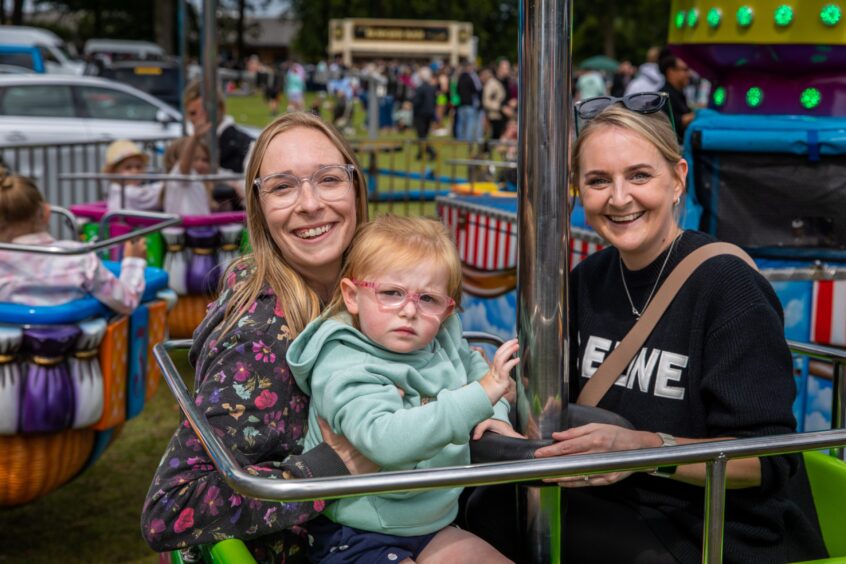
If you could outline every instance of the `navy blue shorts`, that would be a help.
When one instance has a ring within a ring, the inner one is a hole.
[[[407,558],[416,559],[437,533],[418,536],[399,536],[359,530],[332,522],[322,515],[307,523],[308,534],[314,539],[308,555],[311,562],[326,564],[380,563],[395,564]]]

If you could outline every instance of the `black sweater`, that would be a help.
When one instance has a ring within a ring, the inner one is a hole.
[[[624,415],[638,429],[692,438],[761,436],[794,432],[795,422],[791,409],[795,393],[791,356],[784,340],[781,306],[769,282],[736,257],[724,256],[708,260],[687,281],[625,374],[606,394],[598,406]],[[799,456],[781,456],[761,459],[762,486],[726,492],[725,563],[779,562],[799,560],[824,554],[815,519],[798,510],[810,503],[807,487],[789,500],[784,496],[788,480],[794,492],[792,475],[806,486],[806,480]],[[573,399],[613,345],[624,337],[636,321],[621,280],[621,265],[617,250],[610,246],[579,264],[571,276],[573,336],[571,395]],[[590,493],[615,499],[634,506],[650,523],[655,533],[681,562],[700,562],[704,488],[640,473],[607,488],[592,488]],[[641,271],[629,271],[622,267],[633,303],[641,312],[666,256],[666,252]],[[661,276],[663,281],[677,263],[693,250],[714,240],[702,233],[688,230],[680,239]]]

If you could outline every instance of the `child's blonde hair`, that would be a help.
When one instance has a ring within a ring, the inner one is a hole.
[[[363,280],[367,277],[411,267],[425,261],[434,261],[436,267],[442,267],[448,271],[447,294],[460,306],[462,278],[462,268],[457,249],[447,228],[439,221],[421,217],[405,217],[388,214],[379,217],[359,227],[348,251],[345,265],[341,273],[342,278]],[[327,308],[327,315],[333,315],[345,310],[343,297],[339,288]]]
[[[4,167],[0,166],[0,240],[4,237],[3,231],[8,227],[16,226],[29,221],[35,221],[43,208],[45,201],[33,180],[26,177],[10,174]]]

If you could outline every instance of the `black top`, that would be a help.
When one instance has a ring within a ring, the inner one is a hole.
[[[688,105],[686,98],[683,92],[673,87],[670,83],[665,81],[659,91],[666,92],[669,96],[675,127],[679,143],[683,143],[684,133],[686,128],[682,121],[682,116],[692,111]]]
[[[456,87],[457,93],[460,99],[459,106],[479,106],[481,94],[481,83],[468,72],[463,72],[458,79]]]
[[[686,282],[626,372],[597,405],[628,418],[637,429],[691,438],[722,437],[746,437],[789,433],[796,430],[791,408],[795,394],[791,357],[784,338],[781,306],[769,282],[738,258],[723,255],[706,261]],[[762,486],[726,492],[725,562],[779,562],[818,558],[825,553],[814,515],[809,518],[798,508],[812,506],[800,456],[780,456],[761,459]],[[571,274],[573,336],[571,394],[573,399],[614,345],[623,339],[636,320],[620,277],[624,274],[635,307],[642,311],[666,256],[666,251],[643,270],[629,271],[621,266],[617,250],[611,246],[581,262]],[[590,489],[591,493],[630,504],[647,519],[656,534],[680,562],[699,562],[702,536],[704,488],[638,472],[613,486]],[[661,275],[662,282],[683,257],[714,239],[700,232],[685,231]],[[802,485],[791,500],[786,497],[787,482],[796,480]]]
[[[238,173],[244,173],[244,163],[253,139],[250,135],[239,129],[234,125],[230,125],[221,132],[218,139],[219,153],[219,163],[221,167]]]
[[[429,117],[435,115],[437,92],[435,86],[427,82],[422,82],[416,89],[413,101],[413,115],[418,118],[423,117]]]

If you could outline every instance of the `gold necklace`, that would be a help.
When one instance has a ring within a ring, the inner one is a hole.
[[[661,277],[677,242],[683,235],[684,231],[681,231],[672,242],[652,289],[642,309],[639,311],[635,306],[626,283],[621,256],[618,250],[618,258],[620,269],[621,277],[625,292],[631,307],[632,314],[639,320],[642,314],[648,306],[657,288]]]

